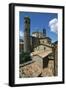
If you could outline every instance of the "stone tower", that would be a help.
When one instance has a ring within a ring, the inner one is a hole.
[[[46,37],[46,29],[43,29],[43,36]]]
[[[24,16],[24,52],[26,52],[30,53],[30,19],[27,15],[25,18]]]

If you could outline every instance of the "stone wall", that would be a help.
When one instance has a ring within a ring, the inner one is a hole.
[[[34,47],[34,51],[47,51],[52,50],[52,48],[45,45],[41,45],[37,46],[35,49]]]
[[[32,61],[33,59],[39,67],[40,67],[42,71],[41,76],[43,77],[46,76],[44,77],[49,76],[54,76],[54,59],[48,59],[48,56],[44,58],[42,58],[38,56],[33,56],[33,57]]]
[[[59,75],[58,74],[58,47],[56,45],[55,50],[55,76]]]
[[[37,56],[33,56],[32,58],[33,62],[34,60],[40,68],[43,68],[43,59],[41,57]]]

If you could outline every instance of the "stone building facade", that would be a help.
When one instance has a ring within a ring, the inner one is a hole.
[[[33,51],[52,51],[52,48],[46,45],[42,44],[40,45],[39,45],[33,49],[35,50]]]
[[[54,52],[55,54],[54,53],[55,61],[55,76],[59,75],[58,74],[58,42],[55,43],[55,48]]]
[[[44,37],[42,32],[37,32],[39,31],[35,32],[32,32],[32,36],[38,38],[43,38]]]

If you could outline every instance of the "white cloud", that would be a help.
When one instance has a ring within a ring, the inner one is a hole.
[[[56,33],[57,35],[58,31],[58,20],[59,19],[55,18],[50,21],[49,22],[49,26],[51,31]]]
[[[19,33],[20,38],[22,38],[23,40],[24,34],[21,30]]]

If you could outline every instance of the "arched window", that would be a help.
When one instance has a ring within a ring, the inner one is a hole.
[[[44,47],[44,50],[46,50],[46,47]]]
[[[43,42],[44,44],[44,41]]]
[[[28,23],[27,19],[25,22],[26,23]]]

